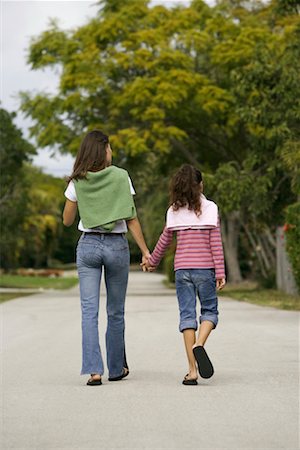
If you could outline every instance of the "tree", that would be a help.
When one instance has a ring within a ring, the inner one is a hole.
[[[65,240],[61,218],[64,200],[63,193],[65,185],[64,181],[42,173],[39,169],[31,166],[31,156],[36,153],[34,146],[24,139],[20,130],[14,125],[13,121],[15,114],[10,113],[0,108],[0,156],[1,172],[0,195],[0,225],[1,229],[0,238],[1,268],[7,270],[22,266],[40,267],[51,264],[56,251],[59,257],[58,247],[64,249],[63,261],[74,262],[74,248],[78,234],[75,229],[72,234],[68,235],[68,241]]]
[[[27,211],[28,201],[28,192],[29,188],[24,176],[24,163],[30,160],[31,155],[35,153],[34,147],[22,137],[22,132],[14,125],[13,121],[15,114],[10,113],[0,107],[0,158],[1,172],[0,195],[0,207],[1,211],[0,218],[0,227],[1,231],[0,236],[1,267],[6,269],[15,265],[18,259],[22,241],[21,226]]]
[[[243,148],[242,158],[228,165],[221,165],[215,175],[215,195],[227,210],[225,222],[231,217],[229,230],[242,228],[250,245],[249,253],[254,252],[262,275],[266,278],[275,270],[275,246],[274,233],[276,225],[284,222],[284,207],[294,201],[295,197],[291,189],[291,184],[297,184],[296,177],[299,181],[299,156],[296,150],[299,145],[299,75],[300,71],[299,56],[299,15],[286,15],[284,19],[276,13],[276,2],[253,11],[250,15],[241,9],[241,2],[231,2],[230,13],[240,24],[240,33],[235,42],[228,40],[215,49],[216,63],[228,72],[230,88],[235,100],[233,109],[239,118],[237,124],[242,141],[237,142],[238,148]],[[247,50],[241,46],[241,41],[246,38]],[[239,235],[230,231],[228,238]],[[237,253],[237,243],[230,248]],[[234,193],[228,197],[229,190]],[[226,232],[224,232],[226,250]],[[228,184],[228,176],[232,182]]]
[[[20,264],[24,266],[36,267],[50,267],[56,258],[62,262],[75,262],[74,251],[78,237],[78,233],[75,226],[72,228],[72,232],[68,233],[67,238],[62,222],[62,212],[65,199],[63,195],[66,184],[64,180],[45,174],[39,169],[33,166],[27,165],[25,173],[27,183],[30,187],[30,191],[28,195],[28,212],[22,225],[24,239],[20,255]]]
[[[141,205],[148,204],[148,209],[142,207],[142,215],[149,221],[157,211],[151,199],[157,189],[163,189],[158,204],[167,203],[167,180],[175,167],[184,162],[189,162],[201,168],[206,174],[208,192],[220,203],[228,273],[231,281],[240,281],[242,277],[238,260],[241,243],[245,246],[250,261],[253,253],[263,276],[267,278],[275,268],[273,226],[283,221],[283,208],[295,199],[291,187],[297,175],[293,167],[294,151],[299,141],[298,123],[299,109],[296,100],[299,96],[299,51],[297,44],[299,35],[299,16],[291,2],[251,3],[240,0],[222,0],[212,8],[200,0],[193,0],[189,6],[176,6],[169,9],[163,6],[150,7],[148,1],[126,0],[101,1],[98,16],[85,25],[71,32],[63,32],[54,21],[50,28],[32,41],[29,54],[29,63],[34,70],[50,66],[61,68],[60,85],[56,95],[22,93],[22,109],[35,121],[31,131],[39,146],[54,146],[62,152],[76,152],[83,134],[95,127],[104,129],[110,134],[117,162],[134,171],[133,179],[142,195]],[[155,228],[146,224],[151,233],[159,234],[157,219]],[[278,13],[278,8],[284,8],[288,4],[284,16]]]

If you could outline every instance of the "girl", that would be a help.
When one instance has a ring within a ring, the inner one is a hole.
[[[107,362],[109,373],[109,381],[118,381],[130,374],[126,361],[124,335],[124,307],[129,267],[129,254],[128,243],[125,236],[128,227],[142,252],[144,263],[149,254],[137,216],[132,195],[135,194],[130,178],[125,170],[112,165],[112,150],[109,143],[109,138],[100,131],[95,130],[88,133],[83,140],[75,161],[73,172],[69,179],[69,183],[65,192],[66,200],[63,216],[63,222],[65,226],[71,226],[75,219],[78,206],[80,218],[78,228],[82,233],[77,246],[77,255],[76,260],[79,277],[82,318],[82,367],[81,374],[91,374],[88,385],[101,385],[104,368],[99,344],[98,327],[99,296],[102,271],[103,267],[107,293],[107,320],[106,343]]]
[[[197,371],[195,361],[196,359],[200,376],[207,379],[213,375],[213,367],[204,348],[205,343],[210,333],[216,326],[218,322],[218,313],[216,289],[222,289],[225,284],[225,278],[224,261],[217,205],[211,201],[207,200],[202,193],[203,185],[201,172],[190,165],[184,164],[173,177],[171,184],[171,205],[167,213],[166,225],[150,258],[142,265],[151,271],[158,265],[165,251],[172,241],[173,233],[176,233],[177,243],[174,263],[176,286],[180,315],[179,329],[183,334],[190,372],[183,379],[183,385],[197,385]],[[198,327],[196,316],[196,294],[198,294],[201,306],[200,325],[197,341],[195,331]]]

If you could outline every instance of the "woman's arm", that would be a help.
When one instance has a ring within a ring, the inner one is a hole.
[[[127,221],[127,224],[130,231],[135,241],[139,247],[142,253],[143,257],[143,262],[147,261],[150,255],[148,248],[144,239],[144,238],[140,223],[137,217]]]
[[[67,199],[65,205],[63,213],[63,224],[68,227],[69,227],[73,224],[76,217],[77,209],[77,202],[73,202]]]

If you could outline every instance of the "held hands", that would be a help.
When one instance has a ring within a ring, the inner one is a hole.
[[[156,268],[155,266],[151,266],[149,261],[150,255],[151,257],[150,253],[148,253],[142,256],[142,263],[140,265],[142,268],[143,272],[152,272],[156,270]]]
[[[221,278],[223,279],[217,279],[216,284],[217,290],[222,290],[224,287],[226,283],[226,282],[225,278]]]
[[[156,267],[151,265],[149,261],[151,254],[148,252],[142,256],[142,262],[140,263],[141,269],[142,267],[143,272],[152,272],[156,270]],[[222,290],[224,287],[226,283],[226,282],[225,278],[221,278],[216,280],[216,286],[217,290]]]

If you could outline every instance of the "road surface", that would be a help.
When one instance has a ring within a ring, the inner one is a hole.
[[[226,449],[230,450],[253,449],[298,449],[298,393],[298,334],[299,314],[225,299],[220,299],[220,320],[218,328],[211,334],[206,348],[215,366],[215,376],[209,380],[201,380],[198,386],[184,386],[180,383],[187,370],[182,337],[178,330],[178,312],[175,291],[164,288],[161,275],[131,272],[126,307],[126,340],[130,376],[119,382],[109,383],[105,372],[102,386],[85,386],[88,376],[80,376],[81,350],[80,312],[78,287],[65,291],[49,291],[3,303],[1,309],[1,332],[2,354],[1,360],[2,410],[2,449],[104,449]],[[100,325],[101,342],[104,350],[105,316],[105,293],[101,294]]]

